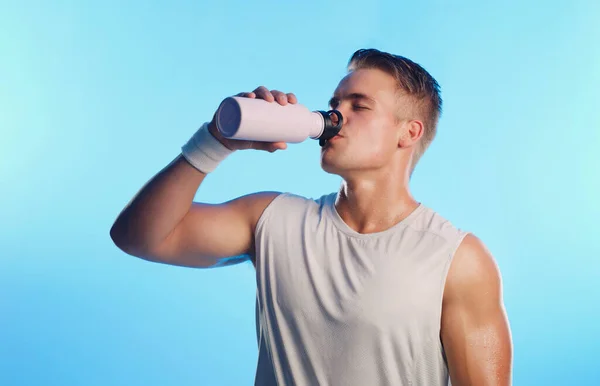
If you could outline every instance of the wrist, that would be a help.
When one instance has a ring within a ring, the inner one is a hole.
[[[235,151],[228,148],[216,138],[209,130],[209,122],[203,124],[181,149],[181,153],[186,160],[195,168],[200,171],[207,174],[215,170],[219,164]]]
[[[228,149],[233,151],[238,149],[233,149],[229,147],[227,142],[219,132],[216,125],[215,120],[211,121],[213,122],[207,123],[207,130],[212,136],[214,138],[220,143]]]

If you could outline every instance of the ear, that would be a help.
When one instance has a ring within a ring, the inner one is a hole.
[[[402,132],[400,139],[399,137],[398,146],[402,148],[406,148],[414,146],[420,139],[424,133],[424,126],[422,122],[418,120],[410,120],[403,123]]]

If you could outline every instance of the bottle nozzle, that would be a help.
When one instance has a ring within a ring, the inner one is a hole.
[[[323,132],[319,138],[319,144],[322,148],[327,142],[327,141],[337,135],[341,129],[343,124],[343,117],[341,113],[337,110],[331,110],[326,112],[324,111],[316,111],[323,116],[324,124],[324,128]]]

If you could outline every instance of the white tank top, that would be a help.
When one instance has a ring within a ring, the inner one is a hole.
[[[265,210],[258,222],[255,233],[257,294],[256,317],[259,351],[255,385],[344,386],[416,385],[433,386],[449,384],[448,370],[440,337],[440,322],[444,284],[452,257],[466,233],[422,204],[401,222],[384,231],[370,234],[361,234],[353,230],[341,219],[334,205],[338,193],[332,193],[315,200],[284,192],[276,197]]]

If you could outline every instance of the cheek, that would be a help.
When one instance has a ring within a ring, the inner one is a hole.
[[[388,142],[383,137],[373,134],[366,134],[353,138],[352,144],[348,150],[352,154],[351,158],[362,164],[368,164],[372,166],[386,164],[390,159],[392,152]]]
[[[388,129],[384,125],[378,126],[374,124],[357,133],[356,138],[356,142],[359,146],[363,146],[365,149],[365,153],[369,153],[372,157],[377,158],[383,157],[386,158],[397,149],[397,138],[393,135],[392,131]]]
[[[388,119],[369,114],[359,114],[350,116],[349,125],[350,147],[349,151],[353,154],[352,158],[359,159],[361,163],[366,162],[373,164],[385,164],[397,149],[397,138],[395,134],[393,126]]]

